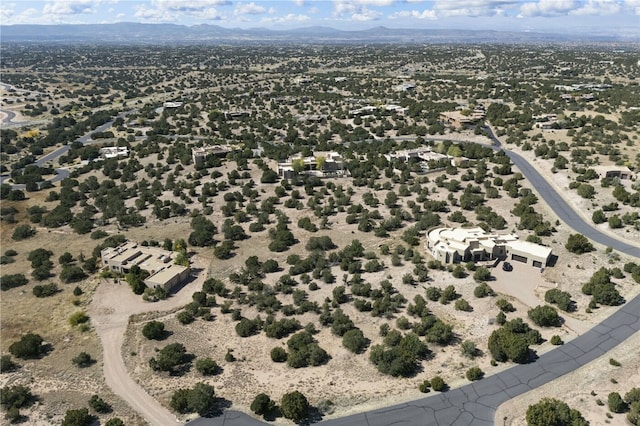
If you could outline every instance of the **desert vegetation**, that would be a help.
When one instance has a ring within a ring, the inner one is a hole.
[[[375,380],[392,396],[418,396],[418,391],[439,391],[492,374],[504,362],[522,363],[568,339],[637,292],[640,266],[594,243],[557,221],[504,151],[493,151],[485,126],[490,125],[508,148],[526,156],[557,182],[580,211],[605,231],[632,240],[640,238],[637,134],[638,66],[631,52],[574,48],[553,49],[540,46],[328,46],[324,48],[227,46],[70,47],[66,56],[52,54],[53,45],[7,45],[3,55],[3,99],[13,110],[46,123],[1,129],[2,188],[2,370],[23,384],[73,366],[73,381],[82,382],[83,373],[100,376],[101,353],[88,309],[95,286],[122,285],[150,304],[175,296],[160,288],[148,288],[140,267],[121,275],[100,270],[100,251],[130,239],[175,252],[176,263],[189,267],[197,257],[207,260],[206,279],[187,304],[168,314],[131,320],[123,351],[129,372],[166,406],[181,415],[211,413],[226,399],[245,411],[268,417],[278,413],[294,421],[304,420],[314,407],[325,416],[352,404],[381,397],[366,387]],[[425,233],[435,226],[479,227],[488,232],[515,233],[523,240],[550,246],[559,262],[538,275],[557,284],[528,302],[499,284],[515,280],[488,261],[443,265],[424,248]],[[45,402],[37,407],[63,423],[137,419],[103,384],[60,408],[51,389],[32,391]],[[332,150],[340,155],[348,174],[321,178],[307,168],[323,169]],[[535,419],[550,411],[580,419],[570,408],[548,401],[532,410]],[[13,421],[22,418],[31,396],[2,404]],[[439,154],[438,160],[401,159],[391,154],[419,148]],[[440,114],[453,111],[480,119],[461,125],[444,120]],[[196,161],[194,151],[213,145],[228,147],[223,155],[208,155]],[[294,155],[313,158],[313,167],[294,159],[287,177],[278,168]],[[102,147],[126,147],[128,156],[104,158]],[[44,155],[64,146],[69,150],[52,161],[38,162]],[[30,323],[18,315],[36,304],[41,308]],[[395,86],[410,78],[414,90],[398,91]],[[629,172],[629,178],[606,175],[609,170]],[[68,173],[51,184],[58,167]],[[636,415],[634,401],[621,398]],[[23,361],[39,368],[22,369]],[[265,372],[276,372],[280,384]],[[33,91],[29,96],[10,87]]]

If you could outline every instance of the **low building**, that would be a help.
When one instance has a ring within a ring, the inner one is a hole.
[[[634,174],[632,170],[625,166],[605,165],[597,165],[590,167],[595,170],[599,177],[600,178],[617,178],[620,180],[635,180]]]
[[[403,83],[395,86],[394,89],[395,91],[400,92],[410,91],[415,89],[416,87],[415,83],[406,82],[408,83]]]
[[[239,149],[239,147],[235,145],[213,145],[197,148],[192,148],[192,157],[194,165],[198,166],[204,163],[208,157],[213,156],[222,157],[226,157],[230,153],[235,151]]]
[[[163,105],[164,108],[178,108],[182,106],[183,104],[183,102],[177,101],[167,101],[169,102],[164,102]]]
[[[100,156],[105,159],[115,158],[122,157],[129,157],[129,149],[126,147],[104,147],[100,149]]]
[[[184,266],[175,264],[174,261],[175,252],[166,250],[156,247],[142,246],[135,242],[127,241],[119,246],[106,248],[101,251],[101,259],[104,267],[115,272],[125,274],[129,272],[132,266],[136,266],[150,274],[144,281],[147,286],[152,288],[161,287],[168,291],[187,280],[190,273],[190,269]]]
[[[485,121],[485,113],[484,108],[477,107],[472,111],[467,110],[466,112],[460,111],[454,111],[444,112],[440,114],[440,120],[445,123],[457,128],[461,128],[468,125],[471,125]]]
[[[248,111],[226,111],[223,113],[225,120],[239,120],[250,117],[250,112]]]
[[[426,249],[432,254],[435,259],[447,264],[471,261],[483,261],[499,259],[517,261],[541,268],[547,266],[552,254],[551,248],[537,244],[519,240],[518,236],[510,234],[503,235],[487,233],[481,228],[445,228],[439,227],[429,231],[427,236]]]
[[[336,152],[316,152],[313,156],[305,157],[299,154],[291,157],[284,162],[278,163],[277,169],[278,175],[284,178],[293,178],[296,174],[296,167],[303,174],[321,177],[339,177],[348,176],[349,172],[344,166],[343,158]]]

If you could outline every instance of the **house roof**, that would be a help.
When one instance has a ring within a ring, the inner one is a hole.
[[[512,241],[508,242],[508,246],[515,250],[526,253],[539,258],[547,258],[551,255],[552,249],[548,247],[533,243],[525,241],[517,240]]]

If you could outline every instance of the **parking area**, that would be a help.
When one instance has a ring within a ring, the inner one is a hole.
[[[553,283],[546,282],[540,268],[533,267],[530,265],[515,261],[508,261],[512,268],[511,272],[503,270],[504,261],[499,261],[491,271],[492,275],[496,278],[488,284],[497,292],[510,295],[518,299],[525,305],[530,308],[534,307],[544,302],[544,293],[547,289],[555,287]]]

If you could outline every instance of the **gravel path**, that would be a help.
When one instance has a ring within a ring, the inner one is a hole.
[[[89,309],[93,324],[100,339],[103,347],[103,371],[107,385],[145,419],[149,424],[161,426],[174,426],[181,423],[173,414],[152,397],[138,384],[129,375],[122,356],[122,346],[129,319],[132,315],[155,311],[168,311],[185,305],[192,300],[192,294],[200,289],[205,278],[205,272],[189,283],[169,299],[154,303],[144,302],[141,297],[133,294],[126,283],[115,284],[111,281],[103,281],[98,287],[93,296]],[[197,259],[193,262],[197,264],[201,262]]]

